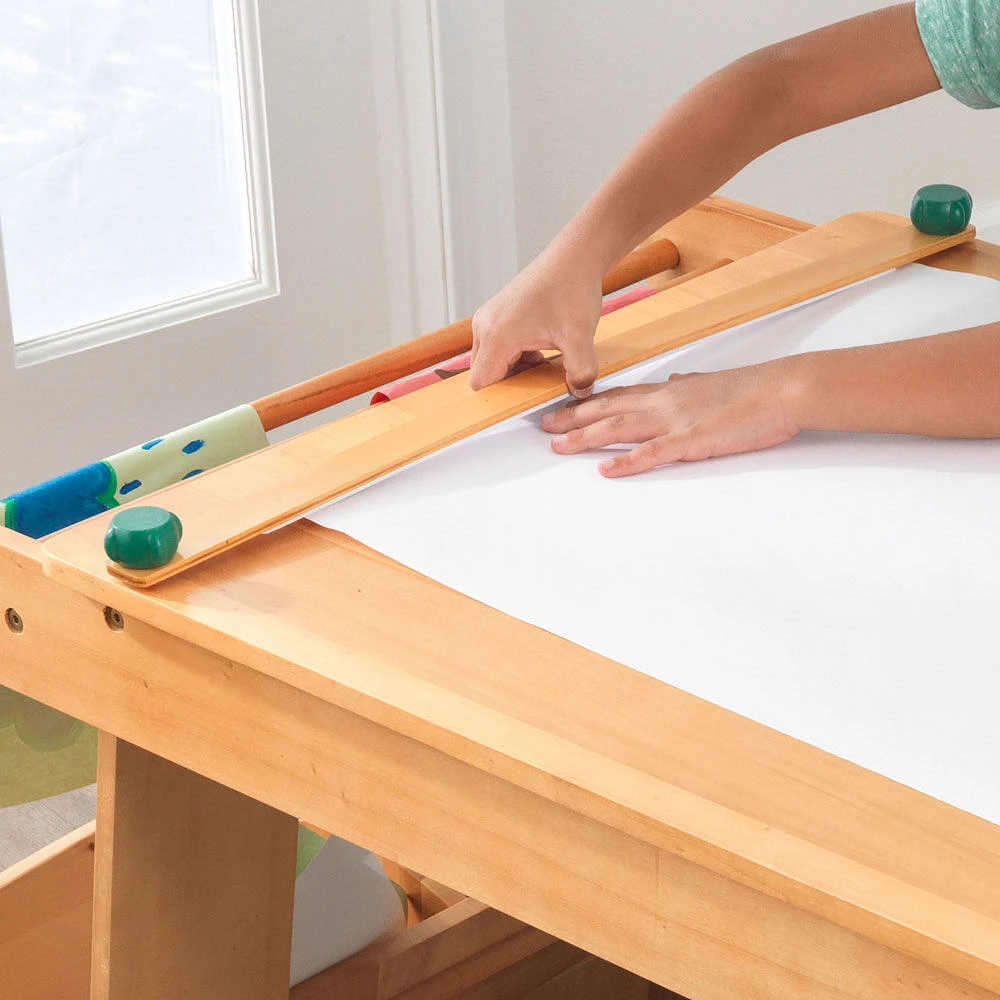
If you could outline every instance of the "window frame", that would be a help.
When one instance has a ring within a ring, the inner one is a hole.
[[[21,343],[15,343],[8,294],[3,297],[3,314],[0,332],[12,351],[13,367],[23,368],[254,303],[280,294],[264,90],[261,37],[257,6],[255,0],[230,0],[236,45],[236,69],[247,188],[249,245],[251,254],[251,275],[248,279],[41,336]],[[7,293],[6,263],[0,239],[0,284]],[[214,0],[213,5],[226,0]]]

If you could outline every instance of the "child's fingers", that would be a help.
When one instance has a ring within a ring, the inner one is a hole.
[[[655,386],[641,385],[632,385],[606,390],[585,400],[573,403],[558,410],[544,415],[541,420],[542,429],[552,433],[562,433],[628,410],[639,408],[645,410],[649,408],[642,405],[641,397],[648,396]]]
[[[638,474],[665,465],[684,460],[688,443],[668,436],[663,436],[646,441],[629,451],[598,463],[598,470],[603,477],[610,478],[620,478]]]
[[[510,368],[508,372],[509,375],[517,374],[541,364],[545,359],[543,353],[538,350],[530,350],[521,354],[519,358]]]
[[[473,390],[478,390],[501,380],[507,375],[512,365],[520,355],[520,352],[511,353],[497,340],[484,339],[479,341],[478,348],[474,353],[472,358],[468,383]]]
[[[562,345],[562,351],[567,387],[570,393],[578,399],[586,399],[592,395],[594,383],[597,377],[598,369],[596,354],[592,339],[583,337],[572,337]]]
[[[552,450],[562,454],[573,454],[614,444],[640,442],[645,440],[655,433],[663,433],[662,421],[657,421],[655,414],[633,411],[627,411],[590,423],[554,437],[551,442]]]

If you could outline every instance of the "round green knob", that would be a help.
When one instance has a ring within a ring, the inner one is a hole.
[[[915,228],[926,234],[940,236],[954,235],[961,232],[969,225],[972,211],[972,198],[968,191],[958,186],[947,184],[934,184],[921,187],[915,194],[911,205],[910,218]]]
[[[105,552],[112,561],[130,569],[153,569],[167,564],[176,554],[182,532],[181,522],[174,514],[161,508],[140,506],[127,508],[116,514],[113,518],[104,539]]]

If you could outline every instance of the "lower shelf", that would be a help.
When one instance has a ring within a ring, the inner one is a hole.
[[[290,1000],[564,1000],[668,1000],[676,996],[626,971],[428,879],[386,862],[387,873],[405,889],[411,917],[407,929],[380,941],[291,989]],[[89,996],[92,892],[94,861],[94,823],[90,823],[0,875],[0,978],[8,995],[24,1000],[86,1000]]]

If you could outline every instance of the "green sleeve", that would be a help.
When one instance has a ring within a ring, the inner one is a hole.
[[[973,108],[1000,107],[1000,0],[916,0],[916,16],[921,37],[935,72],[943,88],[959,101]]]

